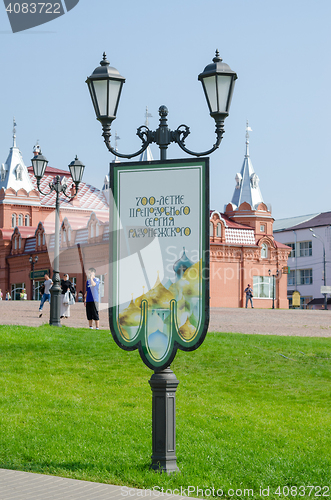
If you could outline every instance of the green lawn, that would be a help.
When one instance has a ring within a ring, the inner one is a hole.
[[[179,351],[171,367],[180,382],[177,392],[177,463],[182,473],[170,476],[157,474],[149,470],[151,450],[151,391],[148,381],[152,373],[141,361],[137,352],[125,352],[117,347],[108,332],[84,329],[56,328],[46,325],[38,328],[0,326],[0,402],[1,422],[0,445],[0,467],[143,488],[162,487],[168,489],[195,487],[205,490],[209,488],[223,489],[223,498],[285,498],[290,486],[289,498],[309,498],[330,497],[331,490],[306,487],[330,487],[331,445],[331,345],[329,339],[210,333],[198,351],[184,353]],[[259,489],[270,486],[269,495],[260,496]],[[254,495],[243,492],[252,488]],[[285,495],[276,495],[284,488]]]

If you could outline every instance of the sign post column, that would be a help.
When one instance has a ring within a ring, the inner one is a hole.
[[[179,382],[170,368],[166,368],[165,370],[154,373],[149,381],[153,393],[152,408],[152,461],[151,468],[156,471],[170,473],[179,471],[176,461],[176,390]]]

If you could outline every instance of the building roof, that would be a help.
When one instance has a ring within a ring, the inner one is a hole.
[[[299,230],[300,229],[306,229],[323,226],[327,226],[331,225],[331,212],[327,212],[314,214],[286,219],[282,219],[275,221],[274,226],[274,232]]]
[[[282,219],[275,220],[273,226],[273,231],[276,232],[295,229],[294,228],[297,226],[303,223],[310,221],[314,218],[321,214],[316,213],[318,214],[313,214],[294,217]]]
[[[260,203],[264,203],[259,186],[259,179],[254,170],[249,154],[249,132],[251,130],[247,121],[246,130],[246,151],[242,167],[241,172],[236,174],[236,185],[231,202],[235,207],[236,210],[243,202],[247,202],[254,209],[256,209]]]
[[[290,250],[292,248],[287,245],[282,243],[275,240],[274,239],[274,243],[277,249],[278,248],[286,248]]]
[[[227,227],[230,228],[238,229],[249,230],[254,232],[254,229],[250,226],[246,225],[236,222],[230,218],[225,214],[221,213],[220,215],[225,222]]]
[[[210,211],[210,218],[215,212],[220,218],[220,220],[224,222],[225,230],[225,239],[224,243],[229,244],[254,245],[255,246],[256,244],[254,228],[250,226],[238,223],[234,221],[226,215],[222,213],[215,211]]]
[[[294,229],[306,229],[306,228],[322,226],[327,226],[331,225],[331,212],[323,212],[325,213],[320,213],[318,214],[314,217],[302,223],[295,226],[294,225]]]

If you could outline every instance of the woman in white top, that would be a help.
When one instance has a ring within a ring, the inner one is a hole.
[[[66,293],[68,289],[69,289],[74,296],[75,292],[75,291],[73,286],[69,279],[69,275],[65,274],[63,279],[61,281],[62,294],[61,295],[62,300],[61,301],[61,306],[60,317],[62,318],[66,318],[70,317],[70,305],[63,302]]]

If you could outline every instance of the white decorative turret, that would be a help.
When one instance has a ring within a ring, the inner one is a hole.
[[[253,210],[257,208],[260,203],[263,203],[262,195],[259,186],[259,178],[255,172],[249,155],[249,132],[253,131],[246,122],[246,151],[242,168],[240,173],[237,173],[235,178],[236,182],[235,190],[231,202],[235,209],[239,207],[244,202],[249,203]]]
[[[20,189],[24,189],[28,193],[34,189],[28,173],[27,167],[25,166],[22,155],[20,151],[16,145],[16,123],[14,118],[13,125],[13,145],[10,150],[6,163],[1,165],[0,174],[0,189],[4,188],[6,191],[9,187],[13,189],[17,192]]]
[[[149,145],[141,155],[140,154],[139,161],[153,161],[154,159]],[[153,116],[148,112],[148,108],[146,105],[145,118],[145,126],[148,127],[149,123],[148,118]]]
[[[109,205],[109,198],[110,182],[109,177],[110,176],[106,175],[104,180],[104,184],[102,188],[102,191],[106,198]]]

